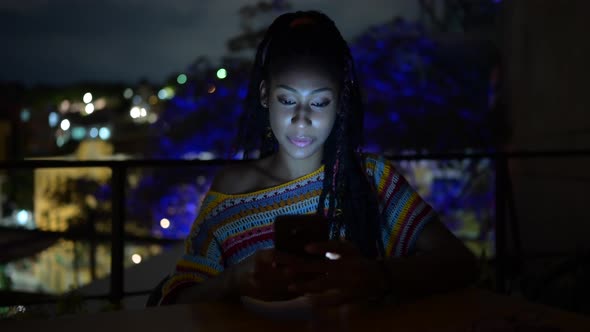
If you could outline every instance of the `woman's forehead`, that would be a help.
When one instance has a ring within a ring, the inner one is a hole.
[[[295,67],[285,71],[271,79],[273,87],[289,86],[293,88],[310,89],[323,88],[336,89],[336,84],[327,71],[316,68],[304,67]]]
[[[299,56],[292,56],[282,57],[271,62],[270,67],[270,71],[272,75],[281,73],[287,71],[299,70],[316,71],[320,72],[323,74],[335,73],[344,69],[343,67],[337,64],[339,61],[333,57],[308,55],[303,55]]]
[[[320,78],[331,79],[330,72],[324,68],[320,66],[312,65],[291,65],[285,67],[272,76],[277,78],[282,77],[282,78],[303,76],[307,76]]]
[[[323,66],[314,63],[304,62],[306,63],[298,62],[286,64],[270,76],[274,86],[280,82],[308,82],[326,85],[337,85],[336,80],[333,74]]]

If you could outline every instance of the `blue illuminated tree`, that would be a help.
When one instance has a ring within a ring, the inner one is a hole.
[[[489,125],[488,93],[489,89],[488,77],[493,61],[488,55],[490,45],[478,45],[479,50],[460,48],[456,45],[446,45],[428,37],[421,26],[398,19],[386,24],[373,27],[352,43],[352,49],[365,96],[366,114],[365,122],[367,146],[370,150],[396,152],[407,150],[445,151],[470,148],[489,148],[493,134]]]
[[[351,46],[365,99],[366,115],[365,121],[367,150],[382,153],[397,153],[407,150],[445,151],[472,148],[485,149],[491,146],[493,135],[488,107],[489,75],[492,62],[487,44],[469,45],[446,44],[429,37],[420,25],[398,19],[371,28],[352,41]],[[152,158],[230,158],[248,81],[251,62],[240,58],[225,58],[220,66],[214,66],[204,58],[198,58],[187,71],[188,82],[175,85],[175,95],[169,101],[154,128],[160,135],[153,145]],[[210,177],[211,171],[190,169],[184,172],[162,169],[143,174],[142,180],[131,194],[132,206],[128,212],[135,218],[155,223],[162,218],[174,219],[176,227],[161,232],[183,237],[196,216],[201,198],[208,186],[208,181],[195,180],[201,176]],[[228,75],[223,79],[217,76],[217,71],[223,67]],[[437,194],[451,184],[436,186]],[[488,204],[489,195],[483,195],[481,205]],[[440,201],[442,211],[452,203]],[[454,185],[465,187],[464,181]]]

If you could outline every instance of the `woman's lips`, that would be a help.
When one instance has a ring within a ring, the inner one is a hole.
[[[313,141],[313,139],[308,137],[288,137],[288,138],[290,142],[298,147],[302,148],[307,146],[311,144]]]

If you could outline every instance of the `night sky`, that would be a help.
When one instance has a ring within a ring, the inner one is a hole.
[[[104,81],[133,83],[144,77],[155,83],[161,82],[174,72],[183,71],[193,60],[202,55],[210,57],[215,63],[222,55],[227,54],[226,41],[240,33],[239,8],[246,4],[254,4],[258,1],[234,0],[107,0],[101,1],[79,0],[1,0],[0,5],[0,36],[2,41],[0,81],[18,81],[31,85],[42,83],[57,84],[66,84],[84,81]],[[335,20],[346,39],[351,39],[371,25],[386,22],[395,16],[416,17],[418,10],[415,0],[336,0],[332,1],[292,0],[292,10],[316,9],[323,11]],[[274,16],[266,16],[257,21],[260,26],[269,24]]]

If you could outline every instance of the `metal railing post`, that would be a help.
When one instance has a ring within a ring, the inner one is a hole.
[[[112,184],[113,188],[112,203],[112,235],[111,258],[110,298],[111,303],[119,305],[124,295],[124,251],[125,233],[124,229],[125,215],[125,201],[126,179],[127,169],[125,165],[121,164],[111,165],[112,173]]]

